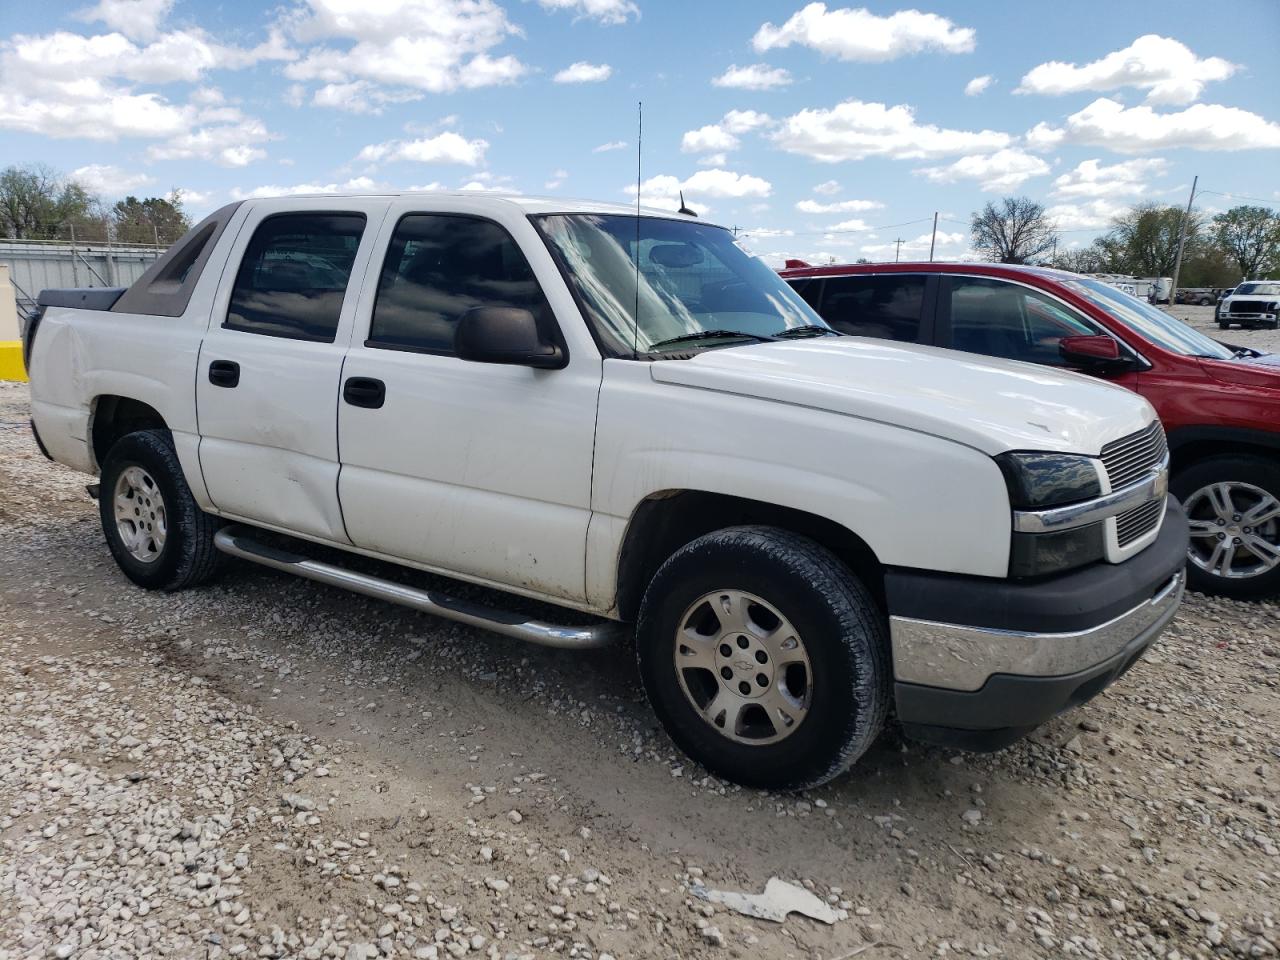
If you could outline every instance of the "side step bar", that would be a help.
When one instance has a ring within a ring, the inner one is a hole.
[[[602,647],[620,640],[628,630],[623,624],[609,621],[583,626],[563,626],[524,618],[520,615],[487,607],[321,562],[255,541],[249,528],[231,525],[218,531],[214,539],[215,548],[226,554],[319,582],[540,645],[564,649],[585,649]]]

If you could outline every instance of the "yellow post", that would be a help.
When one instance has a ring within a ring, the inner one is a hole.
[[[22,360],[22,346],[17,317],[15,289],[10,281],[9,268],[7,264],[0,264],[0,380],[26,381],[28,377]]]

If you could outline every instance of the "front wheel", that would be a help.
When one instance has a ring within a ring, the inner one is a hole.
[[[684,752],[716,774],[748,786],[781,789],[809,788],[840,775],[865,752],[882,729],[889,706],[891,674],[885,618],[862,583],[833,554],[813,541],[777,528],[750,526],[715,531],[684,546],[663,564],[644,593],[637,625],[637,654],[644,688],[663,726]]]
[[[100,517],[108,547],[123,572],[135,583],[147,589],[175,590],[207,581],[219,571],[224,556],[214,548],[213,538],[221,521],[199,509],[186,482],[168,431],[146,430],[125,435],[110,448],[103,465],[99,490]]]
[[[1183,501],[1191,532],[1187,582],[1193,590],[1239,599],[1258,599],[1280,593],[1280,464],[1258,457],[1244,455],[1213,457],[1193,464],[1175,474],[1169,487]]]

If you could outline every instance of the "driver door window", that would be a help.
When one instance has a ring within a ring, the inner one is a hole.
[[[1084,317],[1057,301],[1035,290],[1002,280],[980,277],[951,276],[949,294],[950,344],[953,349],[990,356],[1048,365],[1063,366],[1057,345],[1063,337],[1096,335],[1102,332]]]

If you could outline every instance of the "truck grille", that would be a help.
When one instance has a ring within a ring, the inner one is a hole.
[[[1103,447],[1101,455],[1113,492],[1138,480],[1155,468],[1164,460],[1167,453],[1167,442],[1161,422],[1157,420],[1143,430],[1107,444]]]
[[[1266,308],[1267,302],[1259,300],[1233,300],[1228,308],[1228,312],[1233,313],[1262,313],[1267,312]]]
[[[1159,498],[1116,516],[1118,545],[1122,548],[1136,541],[1156,527],[1163,512],[1164,504]]]

